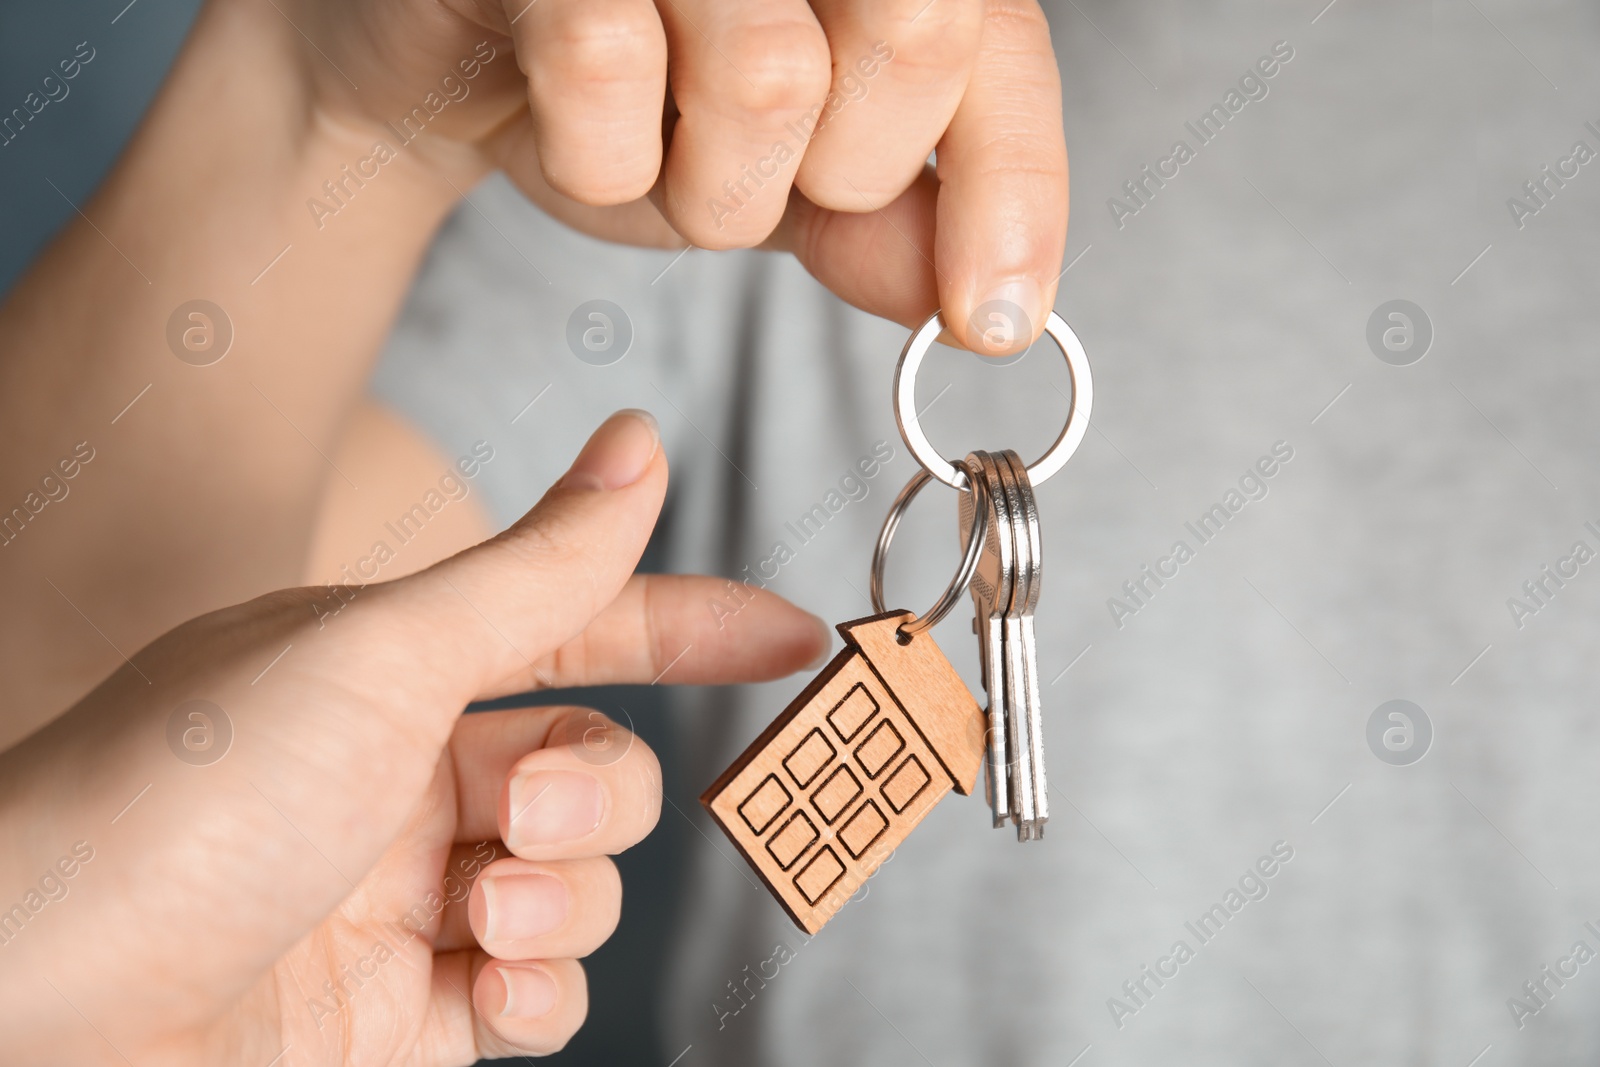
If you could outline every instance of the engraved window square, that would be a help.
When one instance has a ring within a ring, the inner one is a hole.
[[[783,761],[785,767],[800,787],[807,787],[833,759],[835,752],[834,746],[827,740],[820,729],[814,728],[805,737],[790,755]]]
[[[845,868],[831,846],[824,845],[794,878],[794,883],[809,904],[815,905],[844,874]]]
[[[905,760],[882,785],[883,794],[893,810],[897,813],[903,812],[923,791],[931,780],[926,770],[916,756],[912,755]]]
[[[773,822],[789,806],[792,796],[775,775],[769,774],[739,806],[737,810],[753,834],[759,835],[765,832]]]
[[[836,835],[853,858],[859,859],[889,826],[888,821],[874,801],[869,799],[844,825]]]
[[[847,765],[841,764],[811,796],[812,804],[831,826],[863,791],[860,781]]]
[[[843,741],[847,742],[854,738],[879,709],[878,703],[861,683],[856,683],[828,716],[828,720]]]
[[[819,833],[804,810],[795,812],[766,845],[768,851],[778,863],[781,869],[788,870],[818,838]]]
[[[855,750],[855,757],[870,778],[876,778],[905,747],[903,738],[890,721],[885,717]]]

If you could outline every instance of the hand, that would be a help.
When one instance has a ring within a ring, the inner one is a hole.
[[[821,622],[771,595],[759,594],[722,630],[705,604],[724,587],[714,578],[630,576],[662,504],[667,474],[652,421],[624,413],[606,422],[546,499],[506,533],[413,577],[345,591],[346,607],[320,623],[312,607],[328,590],[287,590],[193,620],[152,643],[68,713],[0,757],[0,908],[21,902],[0,918],[0,1018],[9,1064],[266,1064],[291,1046],[281,1064],[472,1064],[478,1057],[554,1051],[577,1029],[587,1008],[580,958],[608,937],[618,917],[620,885],[609,856],[643,838],[659,814],[660,774],[654,756],[623,729],[581,708],[533,708],[459,716],[465,702],[540,686],[651,681],[676,656],[671,681],[715,683],[778,677],[826,650]],[[219,758],[181,760],[183,730],[217,729],[231,723],[231,743]],[[196,699],[216,705],[208,720],[173,711]]]
[[[996,354],[1019,350],[1039,334],[1054,297],[1065,243],[1068,192],[1058,76],[1046,21],[1035,0],[656,0],[347,0],[339,5],[303,0],[287,7],[316,48],[295,36],[319,106],[342,121],[364,123],[391,141],[403,115],[418,114],[416,125],[474,152],[478,167],[502,166],[528,195],[553,215],[591,234],[630,243],[722,249],[762,244],[793,251],[822,282],[859,307],[911,325],[940,306],[963,344]],[[432,92],[438,116],[414,112]],[[937,171],[925,164],[937,149]]]

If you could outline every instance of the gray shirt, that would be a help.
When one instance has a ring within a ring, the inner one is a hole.
[[[1042,843],[990,829],[982,799],[949,797],[821,934],[808,942],[696,809],[690,888],[676,940],[662,1061],[702,1064],[1574,1063],[1600,1057],[1600,789],[1595,785],[1600,526],[1595,427],[1600,117],[1592,10],[1499,2],[1417,5],[1116,4],[1048,4],[1063,72],[1075,213],[1058,307],[1087,345],[1097,386],[1093,428],[1065,472],[1040,487],[1047,580],[1037,615],[1054,811]],[[480,479],[502,523],[529,507],[611,409],[642,405],[660,416],[674,473],[666,547],[670,570],[771,574],[770,587],[829,619],[865,616],[870,547],[889,500],[915,468],[892,423],[890,374],[907,331],[840,305],[788,258],[757,253],[660,253],[613,247],[566,232],[494,179],[442,234],[379,372],[376,390],[456,453],[488,438],[498,457]],[[1059,430],[1069,387],[1061,358],[1044,342],[1010,367],[949,351],[929,358],[920,395],[930,436],[951,457],[981,446],[1037,455]],[[708,784],[804,684],[793,680],[677,696],[691,793]],[[955,494],[935,486],[911,512],[890,561],[890,600],[919,611],[956,567]],[[620,306],[633,333],[625,357],[604,367],[576,358],[567,325],[578,311],[578,350],[592,299]],[[935,634],[977,692],[975,645],[963,606]],[[894,456],[872,480],[850,477],[875,446]],[[792,524],[821,503],[829,521],[802,541]]]

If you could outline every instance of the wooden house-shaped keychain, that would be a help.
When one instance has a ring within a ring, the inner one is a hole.
[[[813,935],[831,918],[949,790],[970,795],[985,754],[985,718],[974,697],[927,632],[903,642],[897,630],[913,616],[899,611],[838,625],[845,647],[701,797],[702,802],[800,927]]]

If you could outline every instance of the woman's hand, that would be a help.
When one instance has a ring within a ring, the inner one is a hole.
[[[545,686],[627,682],[729,682],[779,677],[816,659],[828,644],[821,622],[772,595],[759,594],[725,629],[705,606],[725,585],[714,578],[630,576],[661,507],[668,474],[650,417],[623,412],[604,424],[546,499],[505,534],[406,579],[331,593],[325,589],[286,590],[188,622],[146,647],[69,712],[0,757],[0,1020],[10,1064],[470,1064],[480,1057],[554,1051],[577,1029],[587,1010],[581,958],[608,937],[618,917],[621,885],[609,858],[649,833],[660,811],[660,769],[646,746],[593,710],[547,707],[460,716],[465,702]]]

